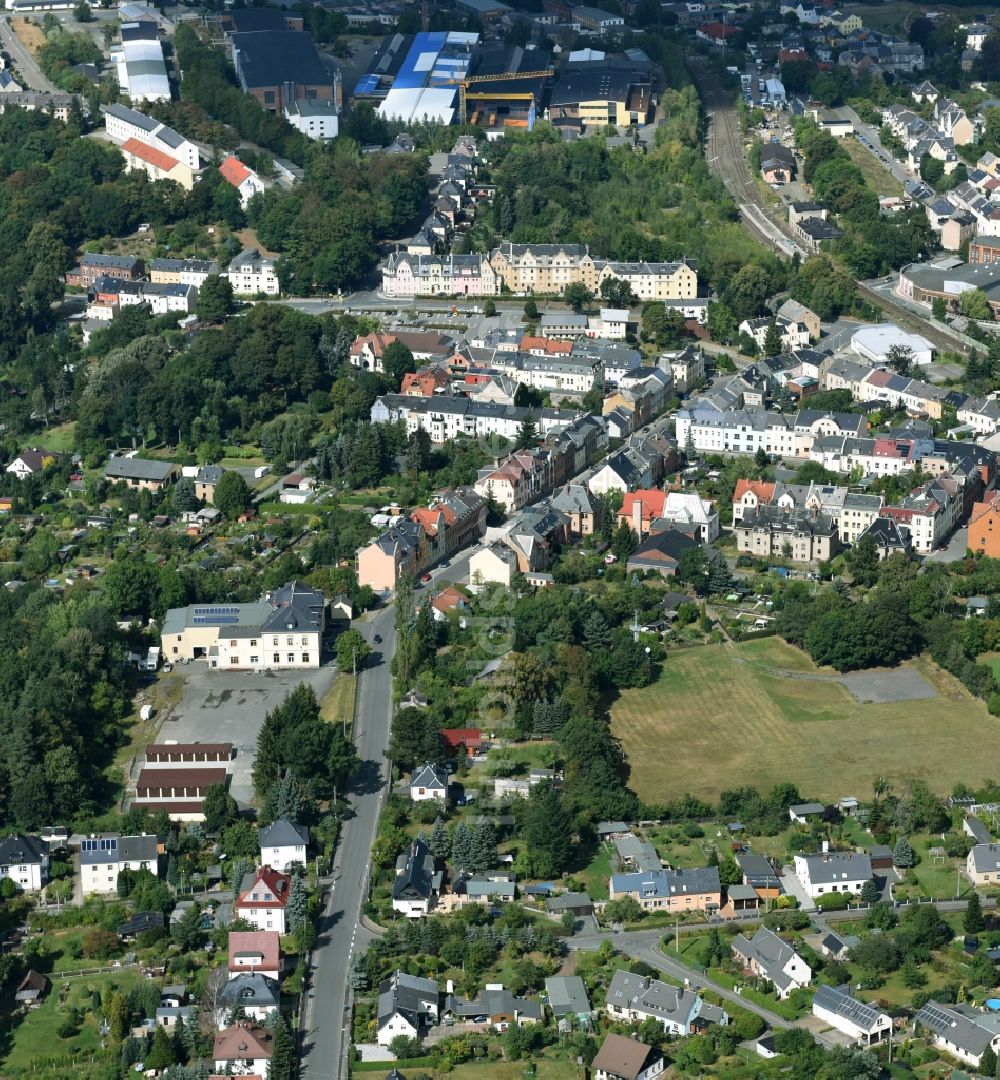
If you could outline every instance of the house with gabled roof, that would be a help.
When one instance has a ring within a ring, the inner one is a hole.
[[[662,1024],[664,1032],[669,1035],[684,1036],[694,1033],[711,1024],[728,1025],[729,1017],[723,1008],[711,1005],[689,988],[675,986],[653,978],[637,975],[627,970],[617,969],[607,989],[605,1011],[614,1019],[629,1022],[640,1022],[651,1018]]]
[[[591,1072],[596,1080],[652,1080],[664,1072],[664,1055],[657,1049],[639,1041],[612,1032],[607,1034],[601,1047],[591,1065]]]
[[[217,1026],[221,1029],[225,1027],[226,1018],[233,1010],[240,1009],[247,1019],[260,1022],[266,1022],[268,1018],[277,1012],[280,1006],[280,983],[274,978],[258,972],[246,972],[229,979],[220,992],[220,1005],[216,1015]]]
[[[831,892],[860,893],[865,883],[873,878],[870,856],[866,853],[825,851],[821,853],[806,855],[795,855],[794,860],[795,875],[808,896],[814,900]]]
[[[420,918],[428,915],[435,904],[440,893],[442,881],[442,873],[436,869],[435,860],[424,841],[418,838],[411,843],[406,851],[402,852],[397,859],[395,876],[392,889],[392,906],[394,910],[410,918]]]
[[[734,938],[731,947],[734,956],[750,974],[771,982],[779,998],[785,999],[796,989],[807,987],[812,978],[812,970],[791,946],[771,930],[761,926],[750,940],[740,933]]]
[[[892,1018],[878,1008],[857,1000],[852,996],[848,987],[834,987],[820,984],[817,988],[814,996],[812,1008],[813,1015],[847,1036],[854,1043],[870,1047],[892,1037],[893,1026]]]
[[[685,911],[717,911],[721,905],[721,885],[717,867],[678,869],[652,869],[610,875],[609,894],[611,901],[628,897],[636,900],[644,910],[654,911],[659,910],[674,912]]]
[[[413,771],[409,786],[410,801],[415,802],[430,800],[445,801],[447,797],[449,782],[447,769],[435,764],[427,763]]]
[[[282,967],[280,947],[280,934],[276,931],[231,931],[228,937],[228,978],[233,979],[240,975],[256,973],[275,980],[280,979]]]
[[[413,976],[399,970],[379,984],[377,1012],[377,1043],[382,1046],[388,1046],[399,1034],[413,1039],[421,1037],[430,1026],[437,1023],[440,1015],[440,992],[437,980]]]
[[[933,1044],[936,1048],[965,1063],[978,1068],[987,1049],[1000,1050],[1000,1027],[995,1016],[965,1005],[945,1005],[931,998],[914,1015],[914,1030],[928,1033]]]
[[[274,1032],[252,1023],[242,1021],[218,1032],[215,1038],[212,1056],[217,1072],[232,1074],[267,1076],[274,1047]]]
[[[24,450],[7,465],[6,472],[22,479],[42,473],[45,469],[58,463],[61,455],[41,447],[32,447]]]
[[[246,875],[237,894],[234,909],[235,917],[245,919],[261,930],[274,930],[281,934],[287,932],[286,909],[292,878],[266,865]]]
[[[36,837],[17,832],[0,840],[0,879],[9,878],[21,892],[38,892],[47,884],[49,871],[49,848],[46,842]]]

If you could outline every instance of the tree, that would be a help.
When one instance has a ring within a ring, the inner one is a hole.
[[[84,0],[79,0],[74,10],[74,16],[77,21],[81,23],[85,23],[93,21],[93,15],[90,5]]]
[[[873,879],[868,879],[863,885],[859,897],[861,904],[872,905],[878,902],[880,895],[878,887]]]
[[[563,297],[567,305],[568,303],[574,312],[579,313],[592,301],[593,295],[587,287],[581,282],[573,282],[565,286]]]
[[[615,530],[611,545],[611,549],[617,560],[624,563],[635,551],[638,546],[638,539],[627,518],[622,518]]]
[[[497,313],[497,309],[495,301],[492,297],[488,297],[485,301],[483,307],[483,312],[486,317],[493,318]]]
[[[524,417],[519,427],[517,436],[514,447],[518,450],[530,449],[536,446],[539,438],[537,422],[532,412],[528,412]]]
[[[726,593],[733,585],[733,576],[730,570],[727,559],[723,553],[719,552],[714,556],[709,565],[708,587],[709,593],[720,594]]]
[[[162,1070],[176,1063],[176,1055],[172,1041],[163,1025],[157,1025],[154,1031],[151,1047],[145,1058],[146,1067],[150,1069]]]
[[[117,616],[130,615],[147,616],[151,613],[156,581],[155,569],[139,554],[130,554],[115,560],[108,565],[102,577],[102,593],[112,613]]]
[[[986,922],[982,912],[981,902],[977,892],[973,891],[969,897],[963,919],[963,928],[966,933],[972,935],[980,933],[986,929]]]
[[[231,283],[228,278],[218,275],[209,275],[199,288],[196,309],[196,315],[201,322],[217,322],[223,320],[234,311],[234,297]]]
[[[177,943],[183,952],[192,952],[200,945],[202,937],[202,932],[200,927],[201,915],[199,907],[195,904],[184,911],[180,919],[171,923],[170,930],[171,936]]]
[[[451,862],[456,873],[471,869],[474,856],[471,833],[468,826],[461,820],[453,830],[451,840]]]
[[[895,866],[903,868],[908,868],[913,866],[915,862],[915,853],[910,843],[906,837],[900,836],[893,850],[893,862]]]
[[[496,831],[492,823],[487,819],[476,824],[473,828],[470,839],[470,849],[472,869],[477,872],[489,870],[495,866],[497,858],[497,840]]]
[[[308,899],[300,873],[293,874],[286,906],[286,912],[290,928],[293,932],[298,930],[300,926],[308,920]]]
[[[638,301],[633,293],[630,285],[627,280],[615,277],[606,277],[601,282],[599,290],[601,297],[612,307],[626,310]]]
[[[341,633],[336,640],[335,651],[337,662],[340,669],[345,674],[361,668],[371,652],[371,647],[363,635],[357,630],[351,629]]]
[[[127,1033],[129,1012],[126,1000],[121,991],[116,991],[112,996],[107,1016],[110,1037],[116,1042],[122,1042]]]
[[[441,860],[447,859],[451,849],[451,843],[446,826],[442,818],[438,817],[435,822],[428,843],[428,849],[434,858]]]
[[[218,833],[238,818],[239,810],[237,802],[229,793],[224,784],[214,784],[206,789],[202,809],[205,816],[205,830],[210,833]]]
[[[301,785],[290,769],[286,769],[285,773],[278,787],[274,803],[276,819],[282,819],[294,824],[298,823],[302,813],[303,805],[303,797]]]
[[[887,351],[886,356],[887,364],[897,375],[908,375],[913,365],[914,357],[913,349],[902,343],[898,343],[891,346]]]
[[[755,454],[754,461],[758,469],[762,469],[768,465],[769,461],[768,455],[763,446],[759,446]]]
[[[936,187],[943,180],[945,173],[943,162],[934,158],[927,154],[921,160],[919,169],[921,178],[931,185]]]
[[[528,320],[534,320],[538,318],[538,310],[536,302],[533,298],[529,297],[525,303],[523,311]]]
[[[227,470],[223,474],[215,488],[213,499],[213,504],[228,520],[233,520],[248,507],[250,499],[250,490],[243,476],[235,470]]]
[[[766,330],[763,342],[763,352],[766,357],[778,356],[782,351],[782,332],[773,318]]]
[[[410,349],[401,341],[393,340],[385,349],[382,354],[381,363],[383,373],[394,381],[397,386],[401,383],[403,376],[416,370],[414,357]]]
[[[691,585],[699,596],[704,595],[708,587],[709,568],[707,555],[701,545],[683,550],[678,560],[678,572],[682,580]]]
[[[298,1074],[296,1050],[285,1018],[280,1013],[274,1027],[274,1039],[271,1059],[267,1071],[268,1080],[295,1080]]]
[[[932,301],[932,318],[943,323],[946,319],[947,313],[947,301],[942,297],[935,297]]]
[[[993,321],[993,313],[989,300],[985,292],[979,287],[962,292],[959,299],[959,306],[962,314],[972,319]]]

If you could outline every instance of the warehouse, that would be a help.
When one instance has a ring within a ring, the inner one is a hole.
[[[171,95],[169,81],[162,49],[154,22],[122,23],[121,30],[122,46],[113,52],[113,58],[116,62],[118,80],[121,90],[134,102],[170,101]]]
[[[551,89],[547,117],[553,121],[569,119],[578,120],[586,127],[603,127],[609,124],[620,127],[647,123],[652,101],[650,82],[637,80],[634,71],[620,64],[582,65],[578,70],[566,69]]]
[[[898,347],[911,349],[913,363],[919,365],[930,364],[933,359],[933,346],[928,340],[920,335],[909,333],[889,322],[875,325],[863,327],[854,334],[851,339],[852,350],[877,365],[889,364],[891,350]]]
[[[477,33],[453,32],[423,32],[416,35],[378,112],[385,119],[412,122],[426,120],[446,124],[454,123],[457,113],[459,83],[467,76],[479,38]]]

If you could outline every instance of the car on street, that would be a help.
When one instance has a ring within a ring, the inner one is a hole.
[[[381,644],[383,640],[381,634],[375,634],[373,637],[373,644]]]

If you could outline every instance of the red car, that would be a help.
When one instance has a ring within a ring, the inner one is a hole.
[[[429,573],[423,573],[420,578],[421,582],[426,583],[431,581],[433,579]]]

